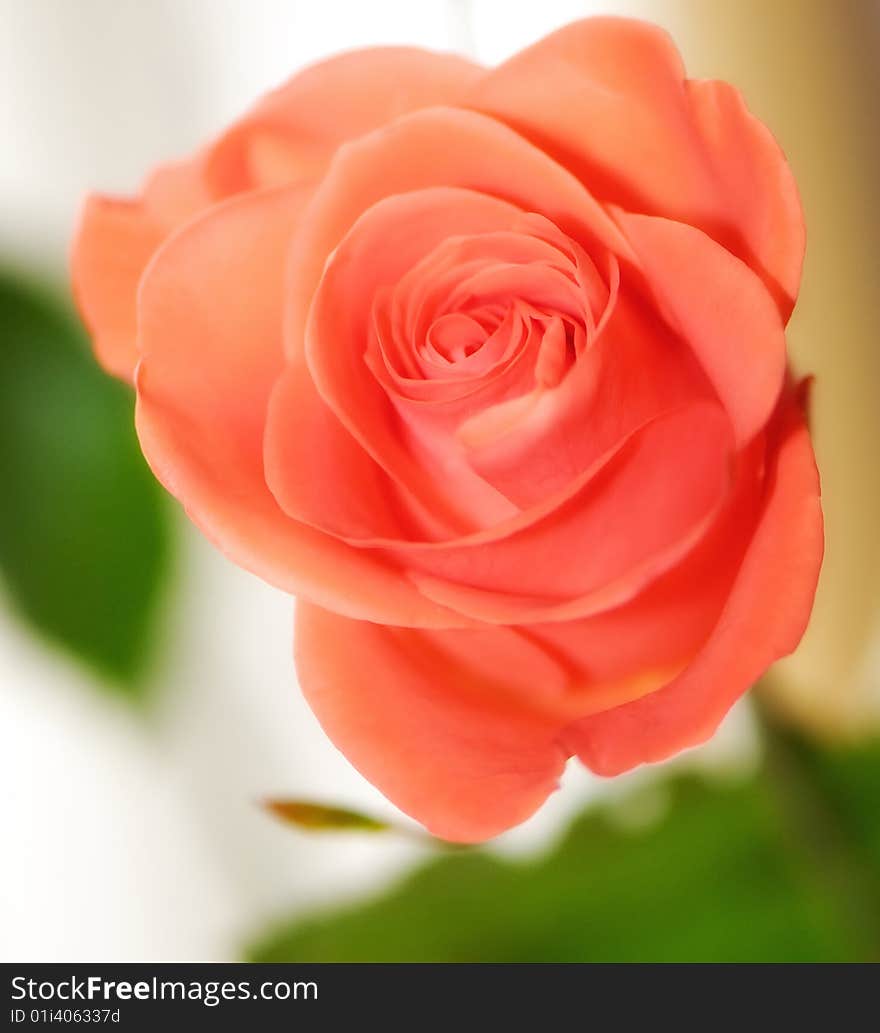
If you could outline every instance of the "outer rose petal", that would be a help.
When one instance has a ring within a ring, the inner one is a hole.
[[[132,381],[137,358],[136,339],[136,292],[141,275],[154,252],[173,227],[208,204],[210,199],[201,181],[198,161],[160,167],[149,179],[140,198],[126,199],[92,195],[86,200],[72,250],[72,275],[74,292],[83,318],[92,336],[96,357],[106,370],[121,379]]]
[[[690,345],[730,415],[739,446],[746,443],[766,424],[776,404],[785,375],[786,349],[783,323],[775,304],[757,276],[744,264],[696,228],[659,218],[620,213],[618,219],[638,257],[650,288],[673,325]]]
[[[631,211],[669,217],[701,228],[762,274],[787,319],[799,285],[804,246],[803,220],[796,186],[783,154],[767,129],[748,112],[737,90],[724,83],[687,80],[677,49],[665,32],[647,23],[617,18],[592,18],[570,24],[513,57],[476,83],[468,105],[506,120],[576,173],[597,197]]]
[[[655,762],[708,740],[733,704],[774,661],[794,650],[804,631],[811,609],[823,552],[823,524],[819,496],[819,480],[808,432],[801,416],[792,409],[783,419],[779,449],[764,511],[718,624],[700,654],[686,670],[665,688],[638,700],[576,722],[563,734],[563,740],[596,774],[616,775],[644,762]]]
[[[296,616],[296,663],[303,691],[326,733],[355,766],[399,807],[441,838],[465,842],[485,840],[528,818],[557,786],[567,756],[553,739],[558,725],[541,697],[559,693],[564,683],[562,672],[551,656],[513,628],[447,632],[414,631],[347,619],[299,601]]]
[[[143,271],[163,236],[161,228],[147,216],[140,202],[94,196],[88,198],[81,219],[81,224],[73,255],[73,287],[80,311],[91,335],[96,357],[105,370],[121,379],[132,381],[137,360],[135,300],[137,286]]]
[[[195,524],[238,563],[288,591],[298,592],[347,614],[401,624],[458,626],[464,622],[425,599],[394,568],[285,516],[265,484],[262,454],[265,415],[271,388],[282,368],[281,321],[285,253],[305,198],[297,187],[246,194],[211,209],[165,243],[145,274],[139,295],[140,361],[137,377],[137,427],[143,451],[158,478],[183,503]]]
[[[247,115],[219,139],[212,149],[207,172],[212,185],[224,194],[319,175],[338,146],[346,140],[356,138],[408,112],[433,105],[454,104],[485,70],[457,55],[406,47],[381,47],[346,52],[307,67],[261,99]]]

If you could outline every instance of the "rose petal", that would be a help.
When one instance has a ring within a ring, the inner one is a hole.
[[[515,629],[497,628],[447,632],[415,631],[350,620],[300,602],[296,614],[296,666],[304,694],[327,734],[359,771],[399,807],[441,838],[465,842],[485,840],[526,819],[557,786],[567,756],[553,740],[559,720],[544,711],[565,685],[565,678],[554,658]]]
[[[406,47],[379,47],[350,51],[310,65],[264,97],[211,148],[207,169],[210,182],[222,195],[319,176],[338,146],[346,140],[357,138],[408,112],[439,104],[454,104],[483,72],[481,67],[457,55]]]
[[[91,336],[95,355],[105,370],[121,379],[132,381],[137,360],[135,297],[138,283],[145,267],[163,238],[163,230],[147,215],[139,202],[92,195],[88,198],[84,207],[72,257],[72,274],[73,288],[78,307]]]
[[[660,761],[685,748],[698,745],[710,737],[732,705],[773,662],[796,648],[809,618],[823,552],[823,524],[819,498],[819,480],[809,436],[799,412],[791,405],[783,417],[775,464],[769,479],[764,510],[732,591],[709,641],[693,663],[668,686],[639,700],[572,724],[562,738],[587,766],[601,775],[615,775],[642,763]]]
[[[745,265],[697,229],[664,219],[620,213],[617,218],[636,252],[650,288],[673,325],[691,347],[729,413],[740,446],[749,441],[768,420],[776,404],[784,380],[786,365],[786,346],[783,323],[778,311],[759,278]]]
[[[209,197],[201,182],[199,162],[195,161],[160,167],[147,181],[139,198],[126,199],[92,195],[86,201],[74,239],[71,258],[73,289],[79,309],[92,337],[96,356],[105,370],[124,380],[132,381],[137,358],[136,339],[136,291],[143,271],[158,246],[172,228],[209,203]]]
[[[783,154],[766,128],[748,112],[737,90],[721,82],[686,81],[680,57],[668,34],[649,23],[618,18],[591,18],[568,25],[518,54],[476,82],[467,103],[508,122],[578,175],[597,197],[631,211],[671,218],[699,227],[761,273],[787,320],[797,293],[804,250],[804,225],[796,186]]]

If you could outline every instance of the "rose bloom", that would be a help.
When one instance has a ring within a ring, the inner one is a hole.
[[[808,619],[824,546],[817,471],[802,412],[803,392],[788,373],[784,329],[798,289],[805,234],[796,186],[779,146],[727,83],[686,80],[679,56],[666,34],[641,22],[602,18],[571,24],[490,71],[452,55],[396,47],[343,54],[302,71],[191,159],[155,170],[135,199],[89,198],[72,254],[76,295],[102,365],[135,384],[137,433],[150,466],[203,532],[234,561],[297,597],[295,655],[302,688],[328,735],[359,770],[397,805],[441,837],[469,842],[492,836],[528,817],[552,791],[571,755],[604,776],[663,759],[710,737],[729,708],[773,661],[796,647]]]

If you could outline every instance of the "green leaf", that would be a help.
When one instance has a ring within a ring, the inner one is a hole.
[[[285,823],[300,828],[317,831],[343,831],[376,832],[388,831],[393,827],[388,823],[350,809],[319,804],[302,800],[290,799],[271,799],[263,802],[265,809]]]
[[[143,460],[133,428],[133,393],[98,369],[80,325],[65,303],[0,271],[0,478],[4,495],[0,511],[0,569],[12,599],[33,627],[82,658],[128,696],[136,694],[154,635],[157,603],[169,564],[169,514],[162,493]]]
[[[592,807],[576,822],[561,845],[546,858],[525,863],[502,860],[480,852],[445,856],[427,863],[378,900],[281,926],[248,952],[253,961],[591,962],[626,961],[847,961],[875,959],[880,938],[880,911],[872,912],[880,880],[880,748],[858,754],[816,754],[812,763],[834,788],[843,844],[855,866],[868,875],[862,900],[871,922],[855,921],[826,877],[825,859],[791,827],[785,795],[777,793],[767,772],[737,784],[709,783],[687,776],[664,784],[670,800],[664,817],[647,827],[627,828],[605,807]]]

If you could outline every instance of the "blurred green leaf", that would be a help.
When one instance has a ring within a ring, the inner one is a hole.
[[[93,360],[84,333],[66,305],[51,295],[0,271],[0,467],[4,496],[0,512],[0,567],[11,596],[32,625],[85,660],[131,697],[139,691],[139,678],[150,652],[156,606],[169,559],[169,515],[160,490],[141,456],[133,425],[132,392],[102,373]]]
[[[867,921],[855,921],[826,878],[825,861],[792,825],[785,796],[776,791],[766,770],[751,780],[735,784],[709,783],[688,776],[665,783],[670,802],[663,818],[641,829],[623,827],[608,807],[592,807],[574,825],[560,846],[546,858],[521,864],[474,852],[429,861],[382,898],[279,928],[252,947],[249,960],[297,962],[356,961],[491,962],[698,961],[847,961],[876,959],[880,921],[875,905],[880,882],[880,747],[856,753],[826,753],[812,757],[818,775],[834,788],[840,835],[869,882],[860,882]]]
[[[265,809],[285,823],[304,829],[319,831],[344,831],[377,832],[387,831],[393,828],[390,824],[367,815],[345,808],[324,805],[301,800],[287,799],[270,799],[263,802]]]

